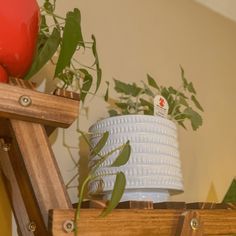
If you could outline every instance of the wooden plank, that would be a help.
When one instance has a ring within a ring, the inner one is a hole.
[[[81,209],[81,218],[79,221],[78,226],[79,236],[108,236],[112,235],[127,236],[148,236],[152,236],[157,235],[164,236],[166,235],[173,236],[176,230],[176,227],[178,222],[178,218],[181,212],[177,210],[128,210],[118,209],[114,210],[111,214],[104,218],[98,217],[100,210],[90,209]],[[52,211],[50,211],[49,225],[53,236],[74,236],[73,232],[67,234],[63,228],[63,226],[67,220],[73,220],[74,216],[74,210],[69,210],[55,209]]]
[[[52,126],[67,127],[77,118],[78,114],[79,105],[79,101],[73,100],[58,96],[47,94],[41,93],[33,90],[7,84],[0,83],[0,117],[18,119],[39,123],[46,125]],[[31,99],[31,105],[27,106],[22,106],[19,102],[20,97],[24,95]]]
[[[45,225],[47,226],[48,220],[48,213],[49,209],[58,208],[63,208],[67,209],[72,207],[66,190],[51,148],[44,128],[42,125],[34,123],[17,120],[10,120],[11,129],[13,140],[13,149],[10,149],[9,154],[13,168],[14,168],[21,191],[29,216],[33,216],[35,218],[42,218]]]
[[[124,236],[152,236],[156,235],[163,236],[171,236],[176,235],[179,218],[183,212],[182,210],[162,210],[158,209],[150,210],[132,210],[134,209],[126,210],[116,209],[108,216],[104,218],[98,217],[100,210],[96,209],[81,209],[81,218],[78,223],[79,236],[107,236],[111,235]],[[188,234],[183,234],[184,236],[197,235],[232,235],[236,234],[236,210],[197,210],[193,212],[191,211],[187,211],[188,217],[188,223],[194,218],[200,219],[199,224],[200,228],[195,231],[190,228],[190,224],[186,224]],[[66,221],[73,221],[74,215],[74,210],[55,209],[50,211],[49,218],[49,225],[52,236],[73,236],[74,232],[68,233],[62,228]]]
[[[203,236],[203,226],[201,218],[199,215],[200,214],[196,211],[187,211],[183,213],[182,213],[179,220],[177,230],[175,236],[187,236],[185,235],[192,236]]]
[[[34,236],[33,232],[32,232],[28,230],[28,226],[30,222],[24,203],[17,181],[15,174],[10,161],[8,155],[2,151],[0,153],[0,164],[2,172],[3,173],[5,186],[7,190],[8,196],[10,200],[12,208],[20,235],[29,236]],[[41,228],[37,229],[38,235],[46,235],[47,233],[46,228],[44,227],[39,227]]]

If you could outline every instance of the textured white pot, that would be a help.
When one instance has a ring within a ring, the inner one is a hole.
[[[109,138],[107,144],[100,153],[105,154],[129,140],[131,145],[131,156],[129,162],[124,166],[117,168],[108,167],[117,155],[117,152],[103,164],[97,172],[97,175],[113,173],[118,170],[124,171],[126,178],[126,189],[121,201],[135,200],[139,201],[144,200],[149,200],[155,202],[168,201],[169,195],[183,191],[182,177],[177,138],[177,129],[175,123],[167,119],[160,117],[144,115],[123,115],[104,119],[99,121],[90,128],[90,132],[92,132],[91,141],[92,145],[96,145],[99,140],[100,135],[105,131],[109,131]],[[103,192],[105,200],[110,198],[113,187],[115,176],[105,176],[103,179]],[[96,192],[98,185],[98,181],[92,181],[89,186],[89,193]],[[97,156],[90,160],[90,163],[98,158]]]

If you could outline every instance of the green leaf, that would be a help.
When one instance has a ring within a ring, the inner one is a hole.
[[[160,89],[155,80],[148,74],[147,73],[148,84],[154,88],[156,88],[159,92],[160,90]]]
[[[175,95],[179,97],[187,98],[187,96],[186,96],[181,92],[175,89],[171,86],[168,88],[168,90],[170,93],[171,94]]]
[[[119,172],[116,174],[116,178],[112,194],[111,198],[108,204],[107,208],[105,208],[102,212],[100,216],[103,217],[105,217],[107,215],[117,206],[121,199],[125,189],[126,184],[126,180],[125,176],[123,172]]]
[[[52,14],[54,11],[54,7],[49,1],[45,1],[43,5],[43,6],[45,10],[48,14]]]
[[[184,121],[185,119],[189,119],[192,117],[189,115],[181,113],[182,112],[178,109],[176,109],[176,111],[174,115],[175,115],[175,119],[177,122],[182,121]]]
[[[102,71],[99,65],[99,60],[97,51],[96,46],[96,39],[94,35],[92,35],[93,44],[92,47],[92,51],[95,58],[95,60],[94,64],[96,65],[97,76],[97,80],[95,92],[96,93],[99,87],[100,87],[102,75]]]
[[[84,74],[83,83],[80,93],[80,98],[82,102],[84,102],[89,90],[90,90],[90,89],[92,85],[93,78],[86,69],[80,69],[80,71]]]
[[[107,87],[106,92],[104,98],[104,99],[107,103],[108,100],[109,94],[109,83],[107,80],[106,82]]]
[[[127,141],[123,148],[120,152],[119,154],[116,158],[114,162],[112,163],[111,167],[118,167],[126,164],[128,161],[130,157],[131,151],[131,147],[129,143],[129,141]]]
[[[187,107],[189,106],[185,98],[181,96],[180,98],[179,96],[179,103]]]
[[[152,97],[153,99],[155,96],[155,95],[145,82],[142,81],[142,82],[144,86],[144,94],[145,94]]]
[[[78,45],[84,47],[84,44],[81,29],[81,17],[80,12],[76,7],[73,12],[69,11],[66,16],[65,26],[64,28],[61,47],[60,53],[56,67],[55,72],[55,78],[60,73],[61,73],[66,66],[70,66],[70,61],[76,50]]]
[[[148,110],[151,111],[149,112],[153,114],[154,112],[154,107],[153,103],[150,102],[144,99],[141,98],[139,99],[142,106],[148,107]]]
[[[190,82],[187,87],[188,91],[191,93],[196,94],[196,91],[192,82]]]
[[[227,192],[224,197],[223,201],[221,202],[226,203],[235,203],[236,201],[236,179],[232,179],[234,180],[232,181],[230,186]]]
[[[193,96],[192,94],[191,99],[195,105],[199,110],[204,111],[204,110],[194,95]]]
[[[45,15],[41,15],[40,30],[40,31],[44,31],[49,32],[49,28],[47,24]]]
[[[147,110],[143,109],[145,110],[141,110],[143,111],[143,114],[148,115],[153,115],[153,111]]]
[[[43,45],[39,48],[39,50],[36,55],[30,69],[29,70],[27,74],[24,78],[26,80],[30,79],[30,78],[40,70],[51,58],[55,53],[56,52],[60,42],[60,35],[59,31],[55,28],[54,28],[52,33],[49,38],[45,41],[45,38],[41,40],[44,40],[44,43],[42,44],[39,41],[38,43],[39,45]]]
[[[115,103],[117,107],[123,109],[127,109],[128,108],[128,104],[126,103],[116,102],[118,103]]]
[[[168,88],[168,91],[172,94],[177,94],[179,92],[171,86]]]
[[[114,79],[115,85],[114,89],[119,93],[124,93],[126,95],[130,95],[136,97],[142,90],[142,88],[138,87],[135,83],[131,84],[127,84],[121,81]]]
[[[180,66],[181,72],[181,76],[183,84],[184,89],[186,89],[188,87],[188,83],[185,77],[184,69],[183,69],[181,65]]]
[[[119,115],[118,114],[118,112],[116,110],[112,109],[108,110],[108,112],[110,117],[115,116]]]
[[[161,90],[161,94],[167,101],[170,96],[171,95],[166,87],[162,87]]]
[[[109,136],[109,132],[107,131],[104,133],[103,134],[101,138],[94,148],[91,150],[91,157],[92,157],[100,153],[100,152],[105,145],[107,141]]]
[[[184,121],[178,121],[178,124],[184,128],[185,129],[187,129],[183,122]]]
[[[193,130],[195,130],[201,126],[202,124],[202,117],[190,107],[189,107],[185,109],[183,113],[183,115],[187,115],[189,118],[190,119]]]

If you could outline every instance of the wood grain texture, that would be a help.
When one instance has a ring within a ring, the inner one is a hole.
[[[175,236],[177,231],[178,222],[181,215],[186,213],[181,210],[162,210],[158,209],[148,210],[132,210],[134,209],[126,210],[116,209],[108,216],[104,218],[99,218],[98,216],[101,210],[95,209],[81,209],[81,218],[78,224],[79,232],[79,236],[111,236],[109,235],[118,236],[170,236]],[[201,223],[201,230],[192,232],[191,230],[185,231],[191,233],[191,234],[184,233],[183,236],[198,235],[231,235],[236,234],[236,210],[197,210],[198,217],[200,217]],[[50,226],[52,236],[73,236],[73,233],[66,233],[63,229],[63,225],[66,220],[73,220],[74,216],[74,210],[53,209],[49,214]],[[188,220],[192,220],[189,216]],[[196,216],[190,214],[190,216]]]
[[[9,84],[20,87],[24,88],[33,89],[35,90],[36,88],[36,83],[33,82],[29,80],[25,80],[17,78],[11,77],[10,76],[9,83]]]
[[[11,158],[11,162],[17,175],[18,185],[20,186],[23,197],[29,216],[37,217],[40,213],[44,223],[47,227],[48,221],[48,210],[55,208],[64,208],[68,209],[72,207],[60,173],[51,148],[44,128],[42,125],[34,123],[17,120],[10,120],[12,135],[14,137],[13,142],[13,150],[11,149],[9,153]]]
[[[55,95],[68,98],[71,99],[79,101],[80,100],[80,96],[79,94],[72,91],[69,91],[65,89],[58,88],[54,90],[53,93]]]
[[[203,234],[203,226],[201,218],[199,215],[199,212],[195,211],[184,211],[186,212],[182,213],[179,219],[177,228],[175,236],[187,236],[185,235],[192,236],[202,236]]]
[[[79,232],[79,236],[106,236],[115,235],[124,236],[133,235],[137,236],[141,235],[145,236],[160,235],[174,235],[180,213],[176,210],[167,210],[169,211],[161,210],[126,210],[120,209],[114,210],[111,214],[104,218],[99,218],[98,216],[101,211],[93,209],[81,209],[81,218],[78,224]],[[53,236],[72,236],[74,233],[65,233],[62,226],[66,220],[73,220],[74,214],[74,210],[54,210],[50,212],[50,224],[52,229],[51,232]]]
[[[0,117],[18,119],[39,123],[46,125],[52,126],[67,127],[77,118],[78,114],[79,105],[79,101],[74,100],[58,96],[47,94],[41,93],[33,90],[7,84],[0,83]],[[23,94],[31,98],[32,102],[30,106],[26,107],[22,106],[18,101]]]
[[[27,229],[27,225],[29,224],[30,220],[27,213],[21,193],[19,187],[17,183],[17,180],[8,155],[2,151],[0,151],[0,164],[4,178],[5,187],[6,187],[8,195],[9,200],[10,198],[11,205],[15,218],[17,225],[19,229],[20,235],[29,236],[33,236],[34,234]],[[44,232],[45,234],[45,230],[40,230],[42,236]]]

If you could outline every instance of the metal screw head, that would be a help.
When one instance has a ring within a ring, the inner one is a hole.
[[[197,218],[192,218],[190,222],[190,227],[191,225],[192,230],[197,230],[199,227],[199,222]]]
[[[30,231],[31,232],[35,232],[37,227],[36,228],[36,223],[32,221],[32,222],[29,223],[27,228],[29,232]]]
[[[2,138],[0,138],[0,149],[5,152],[8,152],[10,149],[11,143],[7,142]]]
[[[66,230],[64,231],[68,233],[73,232],[74,228],[74,222],[72,220],[68,220],[64,222],[63,227],[63,229]]]
[[[4,152],[8,152],[10,149],[10,144],[4,143],[1,147]]]
[[[31,105],[32,101],[30,97],[26,95],[22,95],[19,99],[20,106],[21,104],[22,106],[27,107]]]

